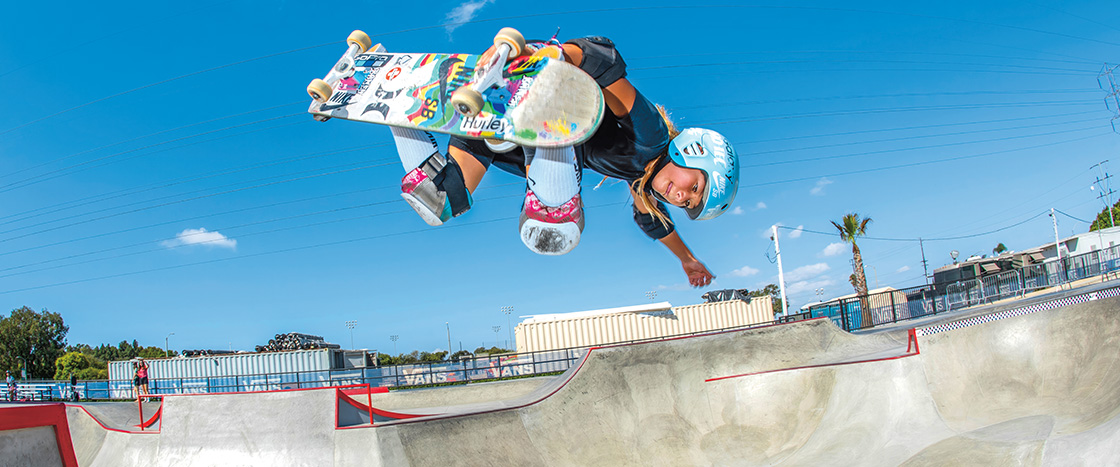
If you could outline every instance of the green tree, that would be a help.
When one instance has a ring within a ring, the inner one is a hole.
[[[476,356],[487,355],[501,354],[514,353],[513,351],[508,349],[503,349],[495,346],[488,349],[484,347],[480,347],[476,349],[474,353]]]
[[[448,351],[439,351],[437,352],[420,352],[419,361],[423,363],[438,363],[444,361],[444,357],[448,355]]]
[[[396,364],[414,364],[420,362],[420,352],[415,350],[408,354],[401,354],[397,357],[394,358]]]
[[[12,311],[8,317],[0,317],[0,367],[15,372],[19,370],[22,366],[26,366],[29,378],[47,378],[54,374],[55,360],[62,355],[68,330],[61,315],[45,310],[39,313],[25,306]]]
[[[782,301],[780,297],[780,290],[777,284],[770,284],[761,289],[750,291],[746,294],[751,297],[760,297],[768,295],[772,297],[772,308],[775,315],[782,313]]]
[[[1120,200],[1111,207],[1112,215],[1110,218],[1109,209],[1107,208],[1102,208],[1101,212],[1099,213],[1090,227],[1090,231],[1098,230],[1112,227],[1115,220],[1120,220]]]
[[[853,273],[850,279],[857,296],[860,300],[863,322],[866,326],[871,323],[870,306],[868,298],[868,288],[860,249],[857,244],[857,238],[866,235],[867,225],[872,221],[871,217],[862,218],[856,213],[849,213],[844,215],[840,222],[830,221],[838,230],[841,240],[852,245],[853,263]]]
[[[469,359],[473,356],[470,351],[465,350],[461,350],[451,355],[450,360],[456,362],[462,359]]]
[[[1008,249],[1003,243],[998,243],[996,247],[993,248],[992,252],[994,256],[997,256],[1009,250]]]
[[[55,361],[55,371],[53,379],[58,380],[68,380],[71,374],[76,375],[78,379],[86,380],[99,379],[108,379],[108,373],[105,362],[98,361],[91,355],[80,352],[67,352]]]

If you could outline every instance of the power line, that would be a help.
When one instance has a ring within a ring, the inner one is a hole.
[[[740,186],[751,187],[757,187],[811,180],[817,180],[823,177],[837,177],[858,174],[912,167],[982,157],[1040,148],[1080,141],[1106,136],[1105,134],[1077,138],[1025,147],[961,156],[888,166],[882,166],[866,169],[855,170],[828,174],[823,174],[769,182],[764,182]]]
[[[328,247],[406,235],[414,235],[437,231],[430,227],[402,232],[368,236],[287,248],[250,254],[241,256],[216,259],[129,272],[119,273],[90,278],[80,279],[4,291],[0,291],[1,295],[90,282],[108,279],[184,268],[188,267],[219,263],[294,252],[298,251]],[[510,221],[518,218],[518,216],[507,216],[488,220],[459,223],[445,226],[439,230],[443,231],[504,221]],[[594,206],[588,206],[589,210],[620,205],[625,203],[610,203]]]
[[[941,241],[958,240],[979,237],[988,235],[1013,228],[1024,224],[1039,217],[1049,214],[1049,211],[1043,211],[1025,220],[997,229],[979,233],[951,237],[929,238],[925,237],[905,238],[898,238],[878,237],[864,236],[858,237],[861,239],[881,241],[908,242],[931,241]],[[778,225],[778,228],[789,230],[800,230],[807,233],[829,236],[836,236],[837,232],[824,232],[801,228],[797,229],[790,227]]]

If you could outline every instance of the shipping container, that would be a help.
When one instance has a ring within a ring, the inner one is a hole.
[[[242,353],[210,356],[180,357],[145,360],[149,367],[150,391],[154,394],[232,392],[262,390],[282,388],[306,387],[305,382],[314,381],[328,381],[332,379],[331,370],[358,369],[366,367],[370,362],[365,351],[346,351],[335,349],[307,350],[258,353]],[[133,360],[109,362],[110,390],[111,397],[120,398],[132,397],[134,371]]]
[[[591,311],[533,316],[515,326],[517,353],[534,352],[617,343],[749,326],[774,320],[772,298],[767,296],[753,298],[749,301],[737,300],[673,307],[667,303]]]

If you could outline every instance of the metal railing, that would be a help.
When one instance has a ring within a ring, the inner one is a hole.
[[[1079,280],[1120,271],[1120,245],[1040,264],[1032,265],[977,278],[947,283],[940,283],[841,299],[808,307],[808,312],[813,317],[828,317],[846,331],[860,330],[988,303]]]
[[[368,384],[374,387],[402,388],[451,383],[466,383],[547,374],[565,371],[580,361],[591,346],[557,350],[475,357],[454,362],[446,362],[295,372],[224,376],[168,378],[149,377],[149,393],[159,395],[249,392]],[[76,386],[80,399],[132,399],[136,397],[131,380],[83,380]],[[689,336],[742,330],[811,318],[808,312],[767,322],[728,328],[699,331],[664,337],[619,341],[600,346],[613,346],[655,341]],[[45,396],[51,399],[67,399],[73,393],[69,381],[20,381],[21,385],[37,384],[42,387],[50,387]]]

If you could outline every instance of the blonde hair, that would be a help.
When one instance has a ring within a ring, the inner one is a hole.
[[[667,157],[667,153],[663,153],[646,164],[643,175],[633,183],[632,187],[636,197],[635,202],[641,202],[644,208],[666,228],[672,223],[665,214],[656,208],[657,202],[651,198],[651,194],[647,188],[654,173],[655,169],[662,158]],[[680,134],[680,131],[672,121],[668,112],[663,105],[657,104],[656,109],[667,127],[670,139],[674,138]]]

